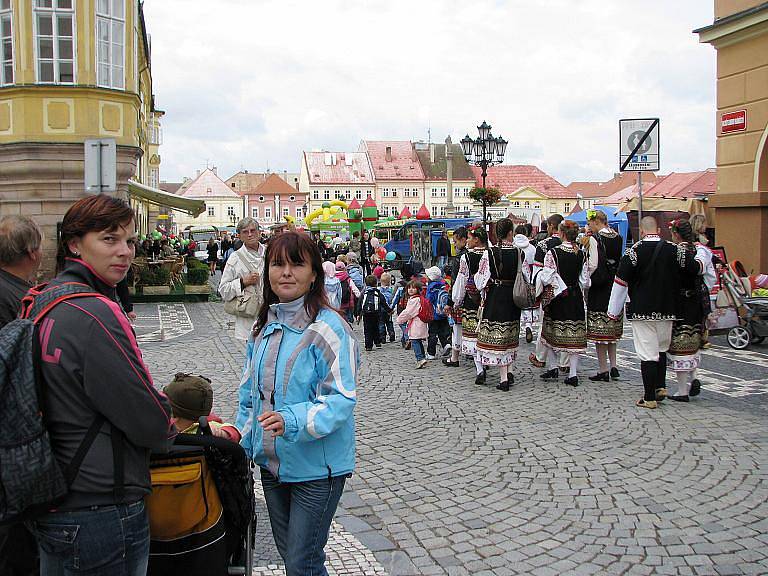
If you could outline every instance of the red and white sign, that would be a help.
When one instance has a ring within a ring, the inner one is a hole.
[[[746,110],[740,110],[733,112],[725,113],[721,115],[721,130],[723,134],[742,131],[746,131],[747,123],[747,114]]]

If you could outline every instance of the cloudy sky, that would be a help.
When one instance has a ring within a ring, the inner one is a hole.
[[[506,164],[535,164],[566,185],[575,180],[607,180],[618,168],[618,119],[655,116],[661,117],[661,172],[698,170],[714,166],[715,118],[715,51],[690,31],[713,22],[712,0],[306,0],[145,0],[145,15],[152,42],[152,72],[157,106],[165,111],[161,179],[175,182],[207,165],[215,165],[224,179],[242,169],[298,172],[302,150],[355,151],[362,139],[426,140],[430,128],[433,141],[442,142],[448,134],[456,142],[484,120],[509,141]]]

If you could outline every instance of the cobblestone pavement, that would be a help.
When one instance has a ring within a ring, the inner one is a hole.
[[[514,374],[516,383],[508,393],[474,385],[474,369],[467,363],[453,370],[431,361],[424,370],[415,371],[413,354],[393,343],[363,356],[357,412],[358,468],[345,491],[328,548],[328,566],[337,574],[534,574],[539,575],[580,574],[768,574],[768,346],[751,346],[748,351],[734,352],[718,337],[705,353],[700,374],[705,389],[687,405],[665,402],[660,410],[648,411],[632,406],[642,392],[630,340],[620,343],[621,381],[596,384],[585,379],[597,367],[593,358],[585,357],[578,373],[583,384],[577,388],[541,381],[526,359],[533,347],[522,342]],[[200,372],[213,378],[218,410],[226,419],[235,415],[237,383],[242,364],[242,346],[231,339],[231,325],[220,304],[185,304],[192,331],[179,335],[163,330],[165,340],[143,339],[142,348],[158,386],[180,370]],[[255,574],[282,574],[261,501]],[[156,305],[137,305],[139,335],[157,331],[162,313]]]

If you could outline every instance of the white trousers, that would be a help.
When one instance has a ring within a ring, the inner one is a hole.
[[[632,323],[634,347],[640,361],[659,361],[659,353],[668,351],[670,344],[673,324],[673,320],[660,320],[656,321],[642,320],[633,320]]]

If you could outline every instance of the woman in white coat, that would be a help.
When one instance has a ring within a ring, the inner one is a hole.
[[[254,218],[247,217],[239,221],[236,230],[244,245],[228,258],[222,275],[218,290],[223,300],[227,302],[239,297],[246,292],[253,293],[252,298],[256,298],[260,304],[263,297],[263,277],[265,248],[260,242],[260,231],[258,222]],[[255,317],[235,316],[235,338],[246,341],[252,332]],[[254,310],[258,310],[259,306],[254,306]]]

